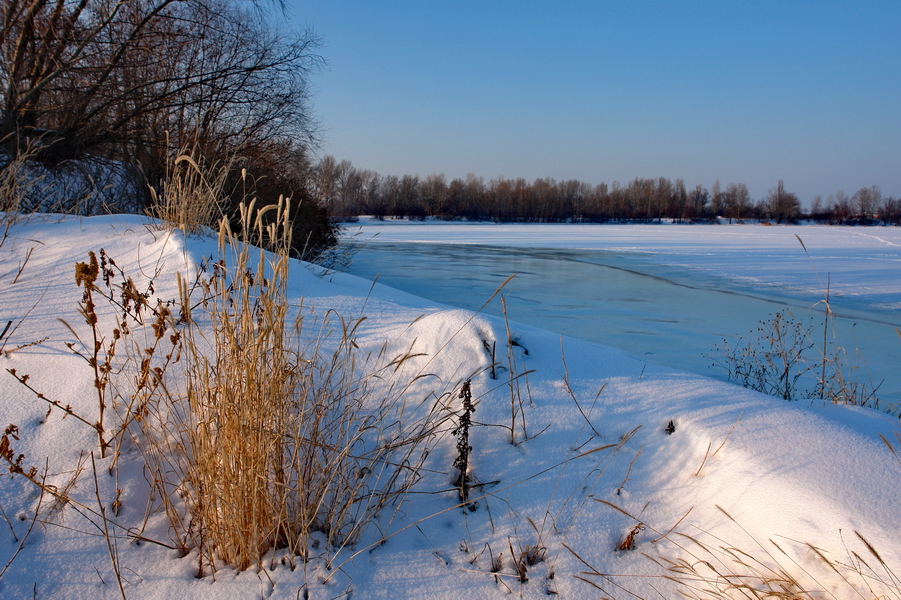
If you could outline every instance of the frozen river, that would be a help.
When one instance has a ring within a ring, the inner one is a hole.
[[[659,264],[646,254],[595,249],[544,248],[396,241],[385,241],[360,244],[347,271],[425,298],[457,307],[478,310],[506,278],[513,274],[517,275],[503,290],[510,319],[555,332],[623,349],[645,361],[724,379],[725,370],[710,367],[715,346],[740,335],[747,339],[751,330],[778,311],[788,311],[803,324],[810,321],[817,330],[813,337],[822,339],[823,308],[813,296],[799,297],[774,285],[760,290],[739,280],[683,267]],[[835,328],[840,344],[848,349],[851,366],[860,366],[859,377],[881,384],[878,395],[884,403],[895,404],[901,399],[901,382],[896,365],[901,364],[901,339],[894,329],[901,328],[901,310],[862,305],[858,302],[833,297],[832,308],[838,315]],[[491,314],[501,314],[501,302],[495,298],[484,310]]]

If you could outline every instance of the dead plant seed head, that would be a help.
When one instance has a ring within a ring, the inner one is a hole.
[[[77,262],[75,269],[75,281],[77,286],[82,287],[87,291],[88,287],[93,285],[97,280],[99,273],[99,265],[95,253],[89,250],[89,259],[87,263]]]

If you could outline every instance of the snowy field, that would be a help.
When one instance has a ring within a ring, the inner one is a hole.
[[[355,339],[363,354],[383,347],[412,349],[426,376],[409,389],[419,400],[459,386],[470,375],[477,405],[470,437],[472,475],[485,484],[474,491],[476,511],[460,509],[453,486],[456,439],[449,432],[434,445],[416,488],[351,548],[336,550],[311,542],[308,561],[293,570],[282,551],[271,552],[262,567],[237,572],[226,565],[198,580],[195,552],[183,557],[171,549],[166,519],[150,494],[138,451],[127,443],[113,476],[108,473],[109,459],[89,460],[98,443],[92,429],[42,402],[7,371],[13,370],[37,391],[82,415],[97,409],[91,368],[66,345],[79,343],[62,318],[81,334],[88,331],[77,309],[82,295],[74,280],[74,263],[103,248],[136,282],[153,275],[158,298],[177,299],[176,271],[192,277],[203,258],[217,253],[215,238],[181,236],[139,216],[86,217],[32,216],[11,225],[0,249],[0,329],[12,322],[0,342],[0,422],[19,427],[10,451],[66,491],[72,503],[56,504],[22,476],[0,475],[0,597],[5,598],[243,598],[546,598],[677,598],[680,591],[702,597],[744,597],[739,585],[771,586],[791,598],[901,598],[901,544],[898,537],[901,479],[901,433],[897,419],[870,409],[848,406],[789,403],[708,378],[646,364],[614,349],[556,335],[514,321],[509,334],[502,319],[454,310],[358,278],[297,263],[292,266],[289,294],[293,301],[350,317],[366,316]],[[773,286],[816,298],[828,271],[831,292],[883,310],[901,309],[901,230],[881,228],[410,224],[365,222],[362,235],[381,240],[623,250],[754,286]],[[513,385],[517,409],[515,444],[510,443],[511,372],[524,373]],[[119,488],[121,507],[116,517],[109,510]],[[487,347],[497,345],[495,379]],[[96,516],[101,506],[107,510],[107,524]]]

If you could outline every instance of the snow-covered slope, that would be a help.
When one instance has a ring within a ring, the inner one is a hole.
[[[731,385],[646,364],[615,349],[553,335],[523,324],[511,322],[512,348],[503,321],[451,309],[344,274],[325,274],[299,262],[291,267],[290,298],[321,311],[332,310],[350,317],[366,316],[356,336],[362,353],[386,343],[420,351],[437,389],[453,386],[473,373],[472,388],[477,404],[470,440],[472,474],[485,485],[474,490],[476,511],[455,507],[455,440],[449,431],[432,452],[417,488],[400,503],[395,517],[326,564],[325,550],[312,548],[308,564],[292,570],[277,552],[271,569],[236,572],[226,566],[200,580],[194,577],[197,559],[149,542],[135,543],[126,532],[144,523],[149,493],[137,452],[125,454],[115,477],[98,466],[97,491],[89,454],[98,445],[95,434],[83,424],[52,410],[6,371],[12,369],[47,397],[87,414],[94,403],[90,367],[65,346],[75,338],[60,318],[78,330],[81,293],[74,280],[74,264],[102,248],[133,277],[153,277],[159,298],[176,298],[175,272],[192,273],[202,258],[216,253],[215,239],[185,237],[138,216],[75,218],[44,215],[24,218],[12,226],[0,249],[0,330],[10,320],[0,361],[0,424],[19,426],[13,450],[58,485],[71,481],[70,497],[86,506],[110,505],[117,487],[122,488],[122,509],[108,537],[73,505],[55,506],[21,475],[0,474],[0,594],[4,598],[121,598],[106,541],[113,541],[127,598],[465,598],[546,597],[674,598],[685,583],[708,589],[690,573],[678,584],[663,564],[705,571],[710,564],[726,575],[743,569],[718,548],[739,548],[762,578],[779,579],[779,567],[828,598],[900,597],[896,579],[884,570],[857,534],[864,537],[891,568],[901,565],[898,518],[901,507],[901,462],[883,440],[901,451],[897,419],[865,408],[787,403]],[[516,444],[510,444],[511,400],[508,348],[515,360],[518,382]],[[878,571],[864,582],[852,569],[830,568],[820,557],[865,570],[855,552]],[[163,517],[152,514],[143,535],[166,540]],[[496,379],[491,378],[488,343],[496,342]],[[512,557],[533,556],[521,578]],[[618,550],[632,532],[632,550]],[[864,590],[858,597],[845,578]],[[896,586],[882,591],[880,579]]]

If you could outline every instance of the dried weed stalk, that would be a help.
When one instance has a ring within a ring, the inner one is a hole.
[[[716,345],[711,366],[725,368],[728,379],[748,388],[790,401],[805,398],[815,398],[834,403],[879,407],[879,401],[876,395],[878,387],[863,381],[859,359],[857,365],[853,364],[847,350],[838,343],[832,322],[833,317],[826,295],[822,347],[813,341],[813,325],[799,323],[789,311],[775,313],[772,317],[759,323],[755,337],[746,341],[741,337],[732,345],[725,339],[722,345]]]
[[[459,472],[454,484],[458,489],[459,500],[470,510],[474,511],[477,506],[469,501],[471,478],[469,472],[469,458],[472,452],[472,447],[469,443],[469,430],[472,423],[471,416],[475,409],[472,399],[471,380],[467,380],[462,386],[459,396],[462,400],[462,407],[457,426],[452,433],[457,439],[456,447],[458,455],[453,465]]]
[[[152,205],[150,215],[179,228],[186,233],[195,233],[205,227],[215,226],[222,213],[228,175],[232,165],[228,163],[207,165],[196,149],[184,148],[168,165],[162,191],[158,191],[153,188],[149,189]]]
[[[156,387],[135,432],[178,546],[198,549],[201,575],[219,560],[241,569],[261,564],[267,552],[283,548],[294,556],[306,557],[313,533],[321,533],[332,551],[353,543],[419,479],[419,468],[437,431],[449,416],[443,394],[419,405],[408,405],[405,394],[410,382],[391,382],[412,354],[390,357],[381,354],[371,363],[359,362],[354,339],[360,321],[347,321],[331,313],[319,319],[301,306],[291,306],[288,296],[290,218],[285,205],[254,212],[251,204],[242,214],[257,216],[253,224],[262,240],[284,239],[280,251],[268,254],[237,239],[224,219],[220,229],[220,259],[200,281],[198,302],[187,284],[181,281],[181,360],[185,384],[167,380]],[[279,216],[263,230],[261,216],[271,209]]]

